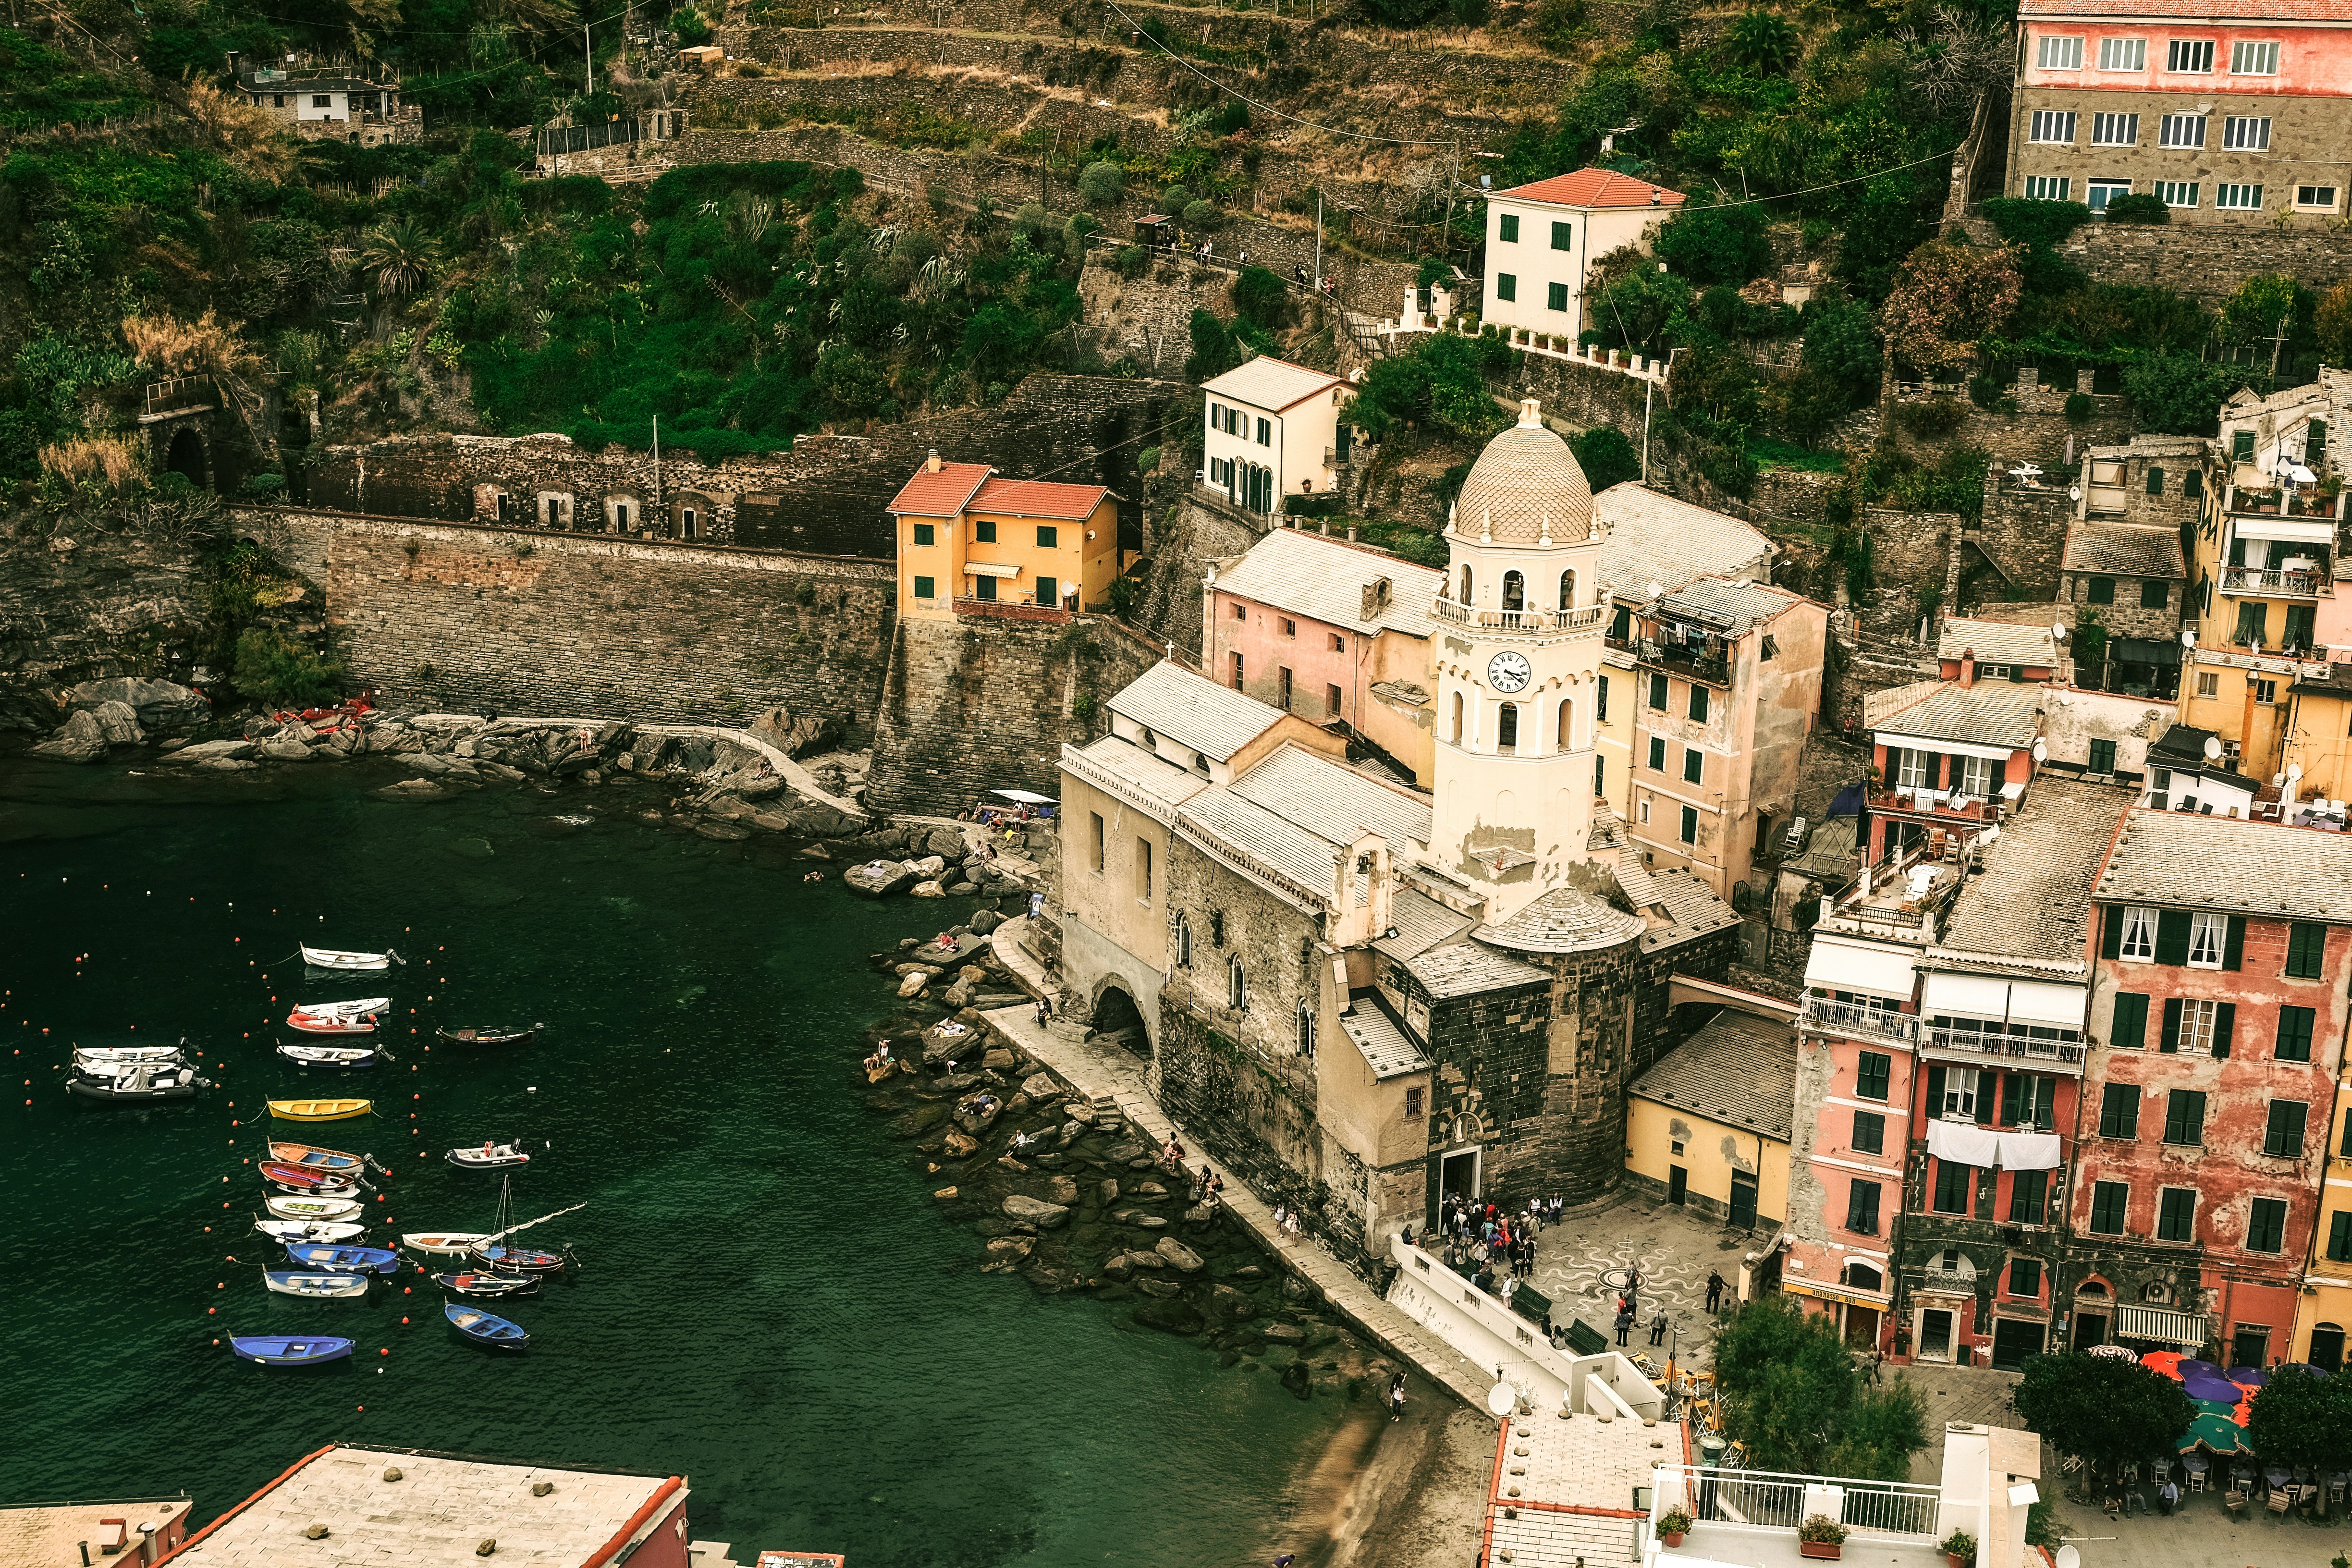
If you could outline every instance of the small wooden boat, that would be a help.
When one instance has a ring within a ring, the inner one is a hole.
[[[339,1001],[297,1003],[294,1010],[321,1018],[351,1018],[377,1016],[389,1009],[391,1002],[389,996]]]
[[[405,963],[396,952],[388,949],[381,952],[371,952],[318,948],[301,943],[300,953],[306,964],[315,968],[336,971],[383,971],[394,962]]]
[[[459,1029],[436,1028],[436,1036],[444,1041],[459,1045],[483,1047],[527,1045],[533,1042],[544,1025],[536,1023],[528,1028],[515,1029],[494,1027]]]
[[[274,1117],[299,1121],[325,1121],[349,1119],[369,1114],[373,1111],[373,1101],[365,1099],[316,1099],[303,1100],[269,1100],[268,1104]]]
[[[289,1013],[286,1022],[289,1026],[307,1034],[338,1036],[362,1036],[374,1033],[377,1026],[373,1014],[322,1014],[298,1007]]]
[[[370,1156],[291,1142],[273,1141],[268,1146],[270,1159],[308,1169],[355,1177],[373,1163]]]
[[[477,1309],[446,1302],[444,1311],[449,1322],[469,1340],[504,1349],[522,1349],[528,1342],[530,1337],[520,1326]]]
[[[356,1219],[363,1211],[363,1206],[354,1199],[283,1196],[271,1195],[265,1198],[265,1205],[271,1215],[278,1218],[320,1222],[343,1222]]]
[[[291,1243],[286,1247],[290,1261],[312,1269],[353,1272],[397,1273],[398,1253],[390,1248],[321,1243]]]
[[[255,1231],[280,1242],[341,1243],[352,1241],[364,1235],[367,1227],[364,1224],[347,1221],[320,1221],[291,1219],[256,1219]]]
[[[299,1066],[344,1069],[369,1068],[394,1059],[389,1051],[377,1047],[323,1047],[280,1043],[276,1048],[277,1055]]]
[[[68,1092],[79,1098],[111,1103],[141,1103],[192,1098],[212,1085],[186,1064],[173,1061],[125,1063],[118,1067],[76,1067],[66,1084]]]
[[[356,1178],[353,1174],[322,1172],[276,1161],[265,1162],[259,1170],[265,1184],[287,1194],[349,1199],[357,1187]]]
[[[464,1297],[478,1299],[511,1299],[536,1296],[541,1290],[541,1276],[484,1272],[458,1272],[431,1276],[433,1279],[446,1289]]]
[[[314,1273],[293,1270],[265,1269],[265,1282],[269,1291],[295,1296],[325,1299],[346,1299],[365,1297],[369,1291],[371,1281],[368,1276],[339,1272]]]
[[[300,1365],[331,1361],[349,1356],[355,1346],[353,1339],[330,1336],[231,1336],[229,1342],[233,1352],[242,1359],[268,1365]]]
[[[497,1170],[516,1168],[529,1163],[530,1156],[521,1151],[519,1142],[499,1143],[487,1142],[479,1147],[467,1146],[450,1150],[446,1157],[449,1163],[461,1169],[473,1170]]]
[[[522,1271],[537,1274],[561,1272],[569,1265],[569,1253],[551,1253],[499,1244],[470,1247],[468,1255],[497,1270],[507,1272]]]
[[[461,1257],[488,1239],[488,1233],[455,1233],[429,1232],[404,1234],[401,1237],[401,1245],[409,1250],[425,1253]]]

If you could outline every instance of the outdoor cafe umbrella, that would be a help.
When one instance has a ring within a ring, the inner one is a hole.
[[[2150,1351],[2138,1358],[2143,1365],[2176,1381],[2181,1381],[2184,1375],[2180,1369],[2180,1364],[2184,1358],[2179,1352]]]
[[[2229,1416],[2209,1413],[2199,1414],[2179,1443],[2180,1449],[2185,1451],[2200,1444],[2218,1455],[2228,1455],[2242,1449],[2243,1433]]]

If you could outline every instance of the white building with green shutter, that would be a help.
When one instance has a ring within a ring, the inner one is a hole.
[[[1591,268],[1602,258],[1629,245],[1647,253],[1656,228],[1686,200],[1683,195],[1612,171],[1591,167],[1492,194],[1487,203],[1484,322],[1558,335],[1572,343],[1588,326],[1584,302]]]

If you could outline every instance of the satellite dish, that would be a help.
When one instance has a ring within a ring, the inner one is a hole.
[[[2079,486],[2070,486],[2068,491],[2068,497],[2070,500],[2079,500],[2082,496],[2082,491]]]
[[[2217,737],[2209,736],[2203,743],[2203,755],[2209,762],[2221,760],[2222,752],[2221,743]]]
[[[2192,627],[2183,629],[2180,635],[2180,640],[2184,647],[2193,649],[2197,644],[2197,631]]]
[[[1646,590],[1649,597],[1654,599],[1662,595],[1664,592],[1663,584],[1655,581],[1651,581],[1646,585]]]
[[[2052,631],[2053,640],[2062,643],[2066,640],[2068,634],[2068,629],[2064,623],[2061,621],[2053,623]]]
[[[2081,1568],[2081,1555],[2077,1547],[2070,1544],[2061,1546],[2055,1555],[2056,1568]]]
[[[1510,1415],[1517,1408],[1517,1392],[1508,1382],[1498,1382],[1487,1393],[1486,1403],[1490,1412],[1499,1417]]]
[[[2037,763],[2046,762],[2048,755],[2047,739],[2038,738],[2032,742],[2032,752],[2033,759]]]
[[[2303,775],[2303,771],[2299,763],[2290,763],[2285,771],[2285,779],[2291,782],[2299,781]]]

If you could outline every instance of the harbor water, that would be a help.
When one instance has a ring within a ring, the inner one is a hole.
[[[979,1272],[980,1237],[940,1218],[919,1173],[864,1104],[862,1027],[895,1005],[863,955],[941,923],[966,905],[856,900],[771,840],[719,844],[635,819],[622,791],[503,786],[438,805],[393,804],[365,793],[399,774],[327,766],[202,778],[0,763],[0,1001],[10,1079],[1,1140],[0,1504],[189,1491],[205,1521],[321,1446],[341,1441],[689,1476],[694,1534],[737,1546],[846,1552],[855,1568],[1080,1563],[1203,1568],[1268,1561],[1297,1530],[1311,1463],[1343,1419],[1338,1400],[1296,1401],[1264,1370],[1222,1369],[1203,1346],[1130,1326],[1120,1309]],[[529,1352],[502,1358],[456,1338],[429,1279],[409,1269],[361,1301],[269,1296],[261,1273],[283,1256],[252,1231],[271,1097],[369,1096],[372,1117],[274,1133],[373,1154],[386,1167],[369,1241],[415,1229],[490,1229],[499,1178],[448,1167],[449,1147],[520,1136],[535,1156],[513,1184],[519,1217],[588,1205],[521,1238],[576,1249],[575,1274],[499,1311],[530,1331]],[[184,1035],[218,1086],[193,1103],[89,1106],[63,1090],[69,1043],[167,1042]],[[393,1064],[366,1073],[302,1072],[271,1054],[292,1002],[391,994]],[[229,1333],[339,1333],[359,1342],[349,1362],[288,1372],[234,1360]],[[289,957],[299,942],[405,954],[389,975],[310,976]],[[433,1026],[546,1025],[539,1043],[501,1054],[436,1044]]]

